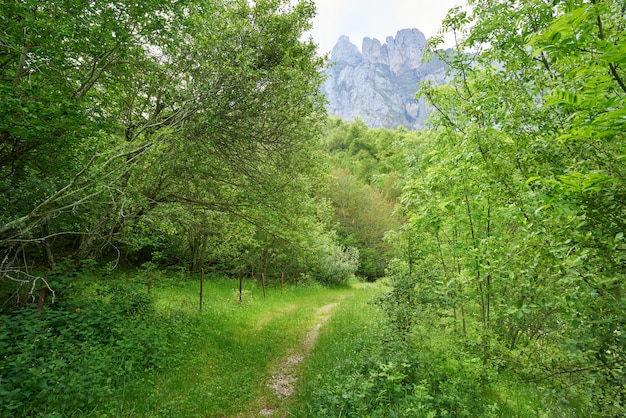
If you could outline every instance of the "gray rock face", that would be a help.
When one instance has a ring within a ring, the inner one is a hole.
[[[443,61],[421,62],[426,41],[424,34],[416,29],[405,29],[397,32],[396,37],[387,37],[384,45],[377,39],[364,38],[361,51],[345,36],[341,36],[331,53],[330,67],[325,71],[328,77],[322,87],[328,101],[327,108],[328,113],[349,121],[358,115],[369,127],[384,127],[392,129],[403,126],[409,129],[418,129],[422,128],[430,110],[424,99],[415,100],[420,81],[427,78],[441,84],[445,81],[446,69]]]

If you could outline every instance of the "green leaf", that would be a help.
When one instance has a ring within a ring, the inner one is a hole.
[[[583,103],[583,99],[580,94],[562,90],[556,88],[548,98],[546,102],[546,106],[551,106],[557,104],[567,104],[573,106],[579,106]]]

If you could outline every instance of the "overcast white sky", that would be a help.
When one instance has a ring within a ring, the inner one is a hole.
[[[436,34],[444,17],[449,9],[457,5],[464,6],[466,0],[436,0],[432,1],[424,0],[316,0],[317,10],[317,15],[314,21],[314,28],[311,34],[320,47],[320,53],[325,53],[330,51],[342,34],[350,37],[351,42],[361,49],[363,37],[375,38],[384,43],[387,36],[395,36],[399,29],[416,28],[423,32],[427,38]]]

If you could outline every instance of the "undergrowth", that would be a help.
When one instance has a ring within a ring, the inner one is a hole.
[[[481,347],[474,347],[427,309],[410,318],[400,302],[381,308],[383,285],[354,283],[340,288],[327,288],[311,283],[305,287],[272,285],[264,296],[260,282],[245,280],[240,303],[238,280],[206,276],[202,311],[199,306],[198,277],[177,272],[141,271],[107,276],[107,272],[85,271],[54,278],[58,301],[42,310],[28,307],[19,310],[0,312],[0,417],[27,416],[163,417],[178,416],[231,416],[258,412],[256,401],[269,395],[263,383],[271,369],[308,330],[317,308],[334,301],[343,300],[323,330],[305,365],[294,402],[284,406],[275,398],[266,407],[288,410],[295,417],[581,417],[574,394],[569,399],[547,382],[520,384],[519,378],[500,363],[480,357]],[[410,326],[399,326],[409,318]]]
[[[295,345],[308,327],[316,308],[352,291],[349,286],[332,289],[307,281],[296,287],[273,282],[264,294],[261,282],[245,278],[240,302],[238,279],[205,274],[202,311],[199,305],[199,274],[190,275],[182,271],[160,271],[149,266],[141,270],[111,272],[92,263],[85,263],[77,272],[62,264],[49,276],[57,297],[54,305],[48,301],[42,311],[31,306],[0,312],[0,417],[27,416],[165,417],[176,416],[228,416],[246,410],[259,394],[269,368],[291,347]]]
[[[506,373],[498,363],[485,363],[475,350],[464,344],[461,336],[436,325],[437,321],[417,323],[409,330],[400,331],[374,301],[379,300],[380,293],[372,290],[345,301],[328,324],[306,364],[306,369],[298,391],[298,397],[291,410],[294,417],[483,417],[585,417],[571,401],[549,397],[545,388],[540,388],[535,384],[520,384],[514,375]]]
[[[17,310],[0,313],[0,416],[78,416],[87,415],[102,402],[114,395],[130,381],[148,380],[157,372],[171,366],[177,361],[177,355],[172,349],[175,343],[177,350],[188,338],[183,330],[187,329],[194,319],[186,315],[158,312],[154,308],[153,298],[146,293],[145,287],[112,281],[100,281],[92,274],[56,278],[57,302],[39,310],[30,306]]]

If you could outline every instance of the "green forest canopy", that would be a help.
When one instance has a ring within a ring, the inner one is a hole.
[[[593,396],[599,416],[624,415],[626,379],[625,303],[623,298],[626,249],[624,239],[626,207],[625,122],[626,70],[625,4],[617,1],[523,2],[471,1],[472,13],[454,8],[443,23],[442,32],[454,32],[459,43],[450,56],[435,50],[441,39],[430,40],[431,52],[445,59],[455,74],[448,85],[423,84],[418,92],[434,105],[431,130],[411,160],[402,201],[409,219],[403,234],[407,255],[394,268],[400,284],[396,289],[398,299],[421,305],[425,303],[452,320],[450,326],[465,334],[474,333],[475,350],[485,365],[504,361],[522,380],[570,388],[570,398]],[[396,308],[398,322],[417,321],[421,318],[417,306],[409,314]]]
[[[28,275],[24,266],[43,262],[52,267],[60,259],[130,260],[135,263],[188,264],[195,270],[207,263],[230,263],[237,267],[252,265],[263,268],[270,258],[281,256],[307,268],[303,249],[316,246],[321,254],[332,250],[332,238],[325,239],[314,189],[320,175],[318,142],[323,101],[319,91],[323,61],[311,40],[301,40],[315,12],[310,0],[291,5],[286,1],[209,1],[141,2],[76,0],[60,2],[4,2],[0,75],[2,100],[0,139],[0,247],[3,253],[2,274]]]

